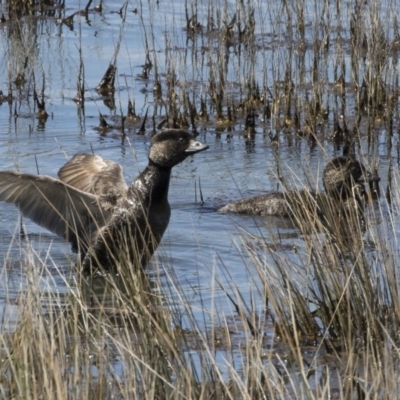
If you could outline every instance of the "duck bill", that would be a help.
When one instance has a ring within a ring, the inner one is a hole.
[[[209,148],[209,146],[200,142],[195,140],[191,140],[189,146],[185,151],[186,154],[189,155],[195,154],[199,152],[203,151]]]

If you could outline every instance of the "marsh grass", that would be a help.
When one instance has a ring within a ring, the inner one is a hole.
[[[369,220],[366,234],[357,225],[357,218],[351,223],[349,217],[338,222],[337,226],[330,226],[330,230],[324,230],[320,227],[310,231],[309,226],[314,221],[301,221],[308,225],[302,236],[304,246],[295,260],[268,250],[271,261],[266,262],[263,253],[252,251],[251,255],[263,284],[268,312],[274,323],[277,337],[288,345],[289,353],[301,377],[302,385],[317,398],[323,398],[322,393],[335,393],[340,398],[387,398],[398,392],[396,380],[399,351],[398,325],[399,321],[398,288],[397,237],[393,227],[393,219],[397,213],[397,203],[393,202],[389,211],[382,207],[383,203],[371,205],[370,214],[382,222],[375,225]],[[311,357],[304,351],[311,343],[313,348]],[[330,360],[321,368],[321,362],[326,356]],[[330,387],[338,379],[342,387]],[[345,224],[347,236],[342,228],[339,224]]]
[[[155,282],[150,282],[145,274],[138,274],[131,279],[111,274],[86,278],[77,274],[77,281],[65,282],[70,288],[69,294],[64,297],[57,293],[45,295],[40,283],[44,271],[36,267],[29,249],[25,266],[28,289],[21,294],[18,304],[19,323],[13,331],[1,334],[1,345],[3,358],[1,384],[4,398],[104,398],[116,397],[128,398],[220,398],[231,391],[230,384],[226,383],[214,358],[215,350],[214,339],[198,328],[187,301],[181,294],[175,280],[170,277],[169,294],[176,291],[180,305],[179,309],[168,308],[163,305],[162,293],[154,290]],[[188,315],[191,329],[185,330],[174,322],[182,311]],[[224,327],[225,336],[229,336],[228,328]]]
[[[306,229],[300,234],[304,246],[299,247],[296,259],[269,247],[246,247],[251,262],[244,260],[254,284],[254,291],[249,298],[232,278],[228,267],[220,258],[209,271],[214,289],[220,288],[231,308],[231,313],[217,313],[217,309],[208,310],[200,299],[203,321],[199,321],[173,272],[173,267],[155,263],[161,275],[133,274],[132,266],[125,266],[121,275],[112,274],[83,276],[78,271],[64,284],[70,289],[66,295],[43,290],[42,276],[53,276],[57,267],[49,258],[46,263],[39,263],[31,247],[23,246],[21,250],[26,287],[15,304],[19,321],[14,329],[0,334],[2,360],[0,382],[3,398],[159,398],[300,398],[388,398],[398,392],[399,343],[398,328],[399,324],[397,242],[391,219],[386,217],[385,211],[377,203],[369,205],[370,220],[388,221],[377,225],[368,223],[367,233],[355,228],[345,237],[341,227],[325,229],[323,224]],[[399,192],[392,195],[391,213],[397,213]],[[243,239],[249,241],[249,235],[244,232]],[[182,324],[183,314],[187,323]]]

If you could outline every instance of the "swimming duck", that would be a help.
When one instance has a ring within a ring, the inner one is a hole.
[[[258,196],[229,203],[217,210],[221,212],[232,212],[241,214],[258,215],[264,216],[269,215],[273,215],[285,217],[290,217],[298,215],[298,211],[304,214],[313,215],[321,217],[326,210],[330,209],[329,204],[334,205],[333,200],[340,200],[343,207],[341,211],[357,208],[362,211],[364,202],[365,190],[363,184],[366,180],[371,179],[362,163],[353,159],[348,159],[344,157],[338,157],[327,164],[323,174],[323,181],[325,193],[316,192],[305,189],[271,193]]]
[[[150,146],[148,166],[129,187],[124,181],[122,167],[118,164],[95,155],[87,154],[77,154],[59,170],[59,180],[48,176],[40,176],[8,171],[0,171],[0,200],[15,204],[27,218],[71,242],[73,250],[80,253],[83,271],[88,272],[99,267],[106,269],[114,268],[119,262],[127,259],[135,265],[145,267],[160,242],[169,222],[170,216],[170,206],[168,200],[168,193],[171,169],[189,156],[207,149],[208,145],[199,142],[189,133],[183,130],[170,129],[155,135]]]
[[[311,191],[307,189],[301,190],[293,190],[282,192],[276,192],[262,195],[229,203],[217,210],[224,213],[229,212],[240,214],[266,216],[271,215],[283,217],[322,218],[325,214],[327,210],[329,210],[336,204],[334,198],[329,196],[325,193]],[[352,209],[356,208],[362,213],[364,204],[365,189],[363,185],[357,184],[353,186],[353,195],[341,201],[341,213],[347,213]]]
[[[240,200],[229,203],[217,210],[224,213],[231,212],[240,214],[257,215],[263,216],[270,215],[274,215],[284,217],[289,217],[293,215],[293,211],[292,202],[296,202],[302,198],[312,207],[312,204],[315,203],[315,198],[317,194],[307,190],[297,191],[275,192],[261,195],[250,198]]]

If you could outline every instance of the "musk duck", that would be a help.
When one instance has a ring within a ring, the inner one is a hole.
[[[26,217],[71,242],[73,250],[80,253],[83,271],[87,273],[99,267],[106,270],[114,267],[127,260],[135,266],[145,267],[160,242],[169,222],[170,216],[170,206],[168,200],[168,193],[171,169],[189,156],[207,149],[208,145],[199,142],[189,133],[183,130],[168,129],[154,136],[150,147],[148,166],[129,187],[125,182],[121,165],[92,154],[77,154],[61,168],[58,174],[60,179],[39,175],[33,175],[16,172],[0,171],[0,200],[15,204]]]
[[[353,188],[353,194],[339,203],[342,207],[338,208],[334,198],[329,196],[325,193],[311,191],[307,189],[299,190],[290,190],[283,192],[275,192],[233,202],[221,207],[218,211],[225,213],[230,212],[240,214],[267,216],[273,216],[303,218],[313,219],[318,218],[323,218],[328,210],[332,209],[332,206],[337,208],[339,212],[348,214],[353,209],[357,209],[362,213],[364,207],[365,189],[363,185],[355,184]]]
[[[305,189],[271,193],[258,196],[229,203],[217,210],[221,212],[231,212],[240,214],[257,215],[265,216],[272,215],[287,217],[299,216],[299,213],[304,215],[320,217],[324,215],[326,211],[335,208],[340,212],[348,213],[350,210],[355,209],[362,212],[365,200],[365,191],[364,182],[380,178],[371,178],[366,169],[361,162],[343,157],[338,157],[327,164],[323,174],[323,181],[325,193],[312,191]],[[337,206],[339,201],[340,207]]]

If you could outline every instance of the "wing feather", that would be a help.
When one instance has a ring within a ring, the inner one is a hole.
[[[58,173],[60,180],[82,191],[94,194],[99,196],[111,193],[126,193],[128,188],[123,176],[123,170],[120,165],[109,160],[104,160],[99,156],[88,154],[77,154],[61,168]]]
[[[18,207],[24,216],[29,218],[37,224],[62,237],[72,242],[76,242],[76,237],[90,237],[90,229],[104,226],[111,217],[111,213],[101,207],[98,196],[84,192],[56,179],[46,176],[37,176],[28,174],[6,171],[0,171],[0,201],[12,203]]]

